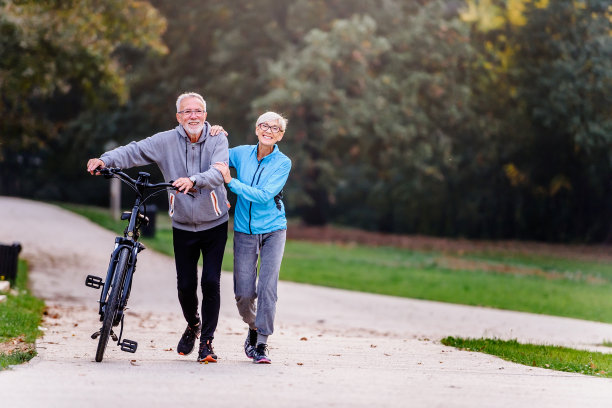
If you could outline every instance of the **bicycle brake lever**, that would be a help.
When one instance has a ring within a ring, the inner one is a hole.
[[[113,177],[113,175],[109,169],[107,168],[103,168],[97,167],[94,172],[105,177],[107,179],[109,179]]]

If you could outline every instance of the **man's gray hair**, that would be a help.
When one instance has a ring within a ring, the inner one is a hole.
[[[200,94],[193,92],[187,92],[180,95],[179,96],[176,101],[176,108],[178,113],[180,110],[180,104],[183,99],[190,98],[195,98],[199,100],[202,102],[205,113],[206,111],[206,103],[204,99]]]
[[[283,132],[286,130],[287,122],[288,122],[286,118],[275,112],[269,111],[259,116],[258,120],[257,118],[256,126],[264,122],[273,121],[278,121]]]

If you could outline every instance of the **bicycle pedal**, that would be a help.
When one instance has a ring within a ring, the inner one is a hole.
[[[93,275],[88,275],[86,279],[85,284],[87,286],[95,289],[99,289],[103,284],[103,282],[101,278]]]
[[[120,343],[121,349],[121,350],[126,352],[135,353],[137,349],[138,344],[137,342],[132,340],[125,339]]]

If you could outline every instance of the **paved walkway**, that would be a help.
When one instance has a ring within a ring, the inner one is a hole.
[[[44,322],[45,336],[37,342],[38,356],[28,363],[0,373],[0,399],[2,407],[81,407],[136,406],[159,407],[190,405],[269,407],[335,406],[340,407],[418,406],[437,407],[609,407],[612,403],[612,380],[522,366],[483,354],[460,351],[439,344],[444,336],[494,337],[593,349],[605,339],[612,340],[612,325],[562,318],[350,292],[285,282],[280,282],[276,332],[269,338],[271,365],[254,365],[243,355],[242,345],[247,329],[238,317],[233,300],[231,274],[222,275],[222,300],[220,321],[215,340],[215,350],[221,359],[218,364],[197,364],[195,354],[183,358],[174,351],[184,325],[176,295],[173,259],[148,250],[140,254],[124,336],[139,342],[137,354],[124,353],[111,344],[102,363],[94,363],[96,342],[88,336],[99,328],[96,303],[99,292],[83,286],[86,274],[104,275],[115,235],[78,216],[51,205],[14,198],[0,197],[0,243],[20,242],[24,249],[21,255],[30,262],[32,289],[50,306]]]

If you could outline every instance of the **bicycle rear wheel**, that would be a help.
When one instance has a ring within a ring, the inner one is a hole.
[[[113,279],[109,295],[106,301],[106,305],[104,311],[104,315],[103,324],[100,333],[95,360],[97,362],[101,362],[107,345],[108,341],[118,309],[124,278],[127,268],[127,263],[130,253],[129,248],[123,248],[120,252],[113,276]]]

